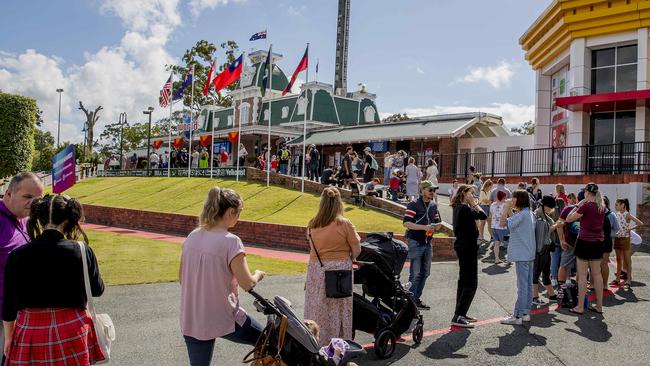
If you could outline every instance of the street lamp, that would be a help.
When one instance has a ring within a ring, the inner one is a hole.
[[[120,147],[120,169],[122,169],[123,157],[123,125],[127,123],[127,116],[126,112],[122,112],[124,113],[120,113],[119,117],[120,129],[120,143],[119,141]]]
[[[148,115],[148,133],[147,150],[147,154],[146,158],[147,164],[147,176],[149,176],[150,165],[149,156],[151,143],[150,145],[151,133],[151,115],[154,109],[153,107],[148,107],[148,109],[142,113]]]
[[[57,139],[57,149],[60,145],[60,127],[61,121],[60,117],[61,113],[61,96],[63,91],[65,91],[61,88],[56,89],[56,90],[59,94],[59,100],[58,119]]]

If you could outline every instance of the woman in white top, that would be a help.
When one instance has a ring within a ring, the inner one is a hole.
[[[419,196],[419,186],[422,174],[419,168],[415,164],[415,159],[411,156],[408,161],[409,163],[405,170],[406,174],[406,194],[410,200],[416,200]]]
[[[427,178],[426,179],[437,185],[438,181],[437,177],[439,173],[436,161],[432,159],[429,159],[427,165],[426,174]]]
[[[615,280],[611,284],[616,286],[620,286],[621,274],[624,268],[627,271],[627,275],[625,279],[625,287],[628,289],[632,282],[632,260],[631,262],[632,253],[630,239],[632,226],[631,223],[634,222],[637,227],[643,225],[643,222],[629,212],[629,201],[626,199],[617,199],[615,205],[616,212],[615,215],[618,223],[619,229],[614,239],[614,249],[616,253],[617,267]]]

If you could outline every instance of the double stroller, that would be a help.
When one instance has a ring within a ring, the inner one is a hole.
[[[362,294],[353,293],[353,328],[373,335],[375,339],[374,346],[375,355],[382,359],[390,357],[394,352],[397,338],[412,328],[412,339],[417,345],[421,342],[423,335],[423,319],[409,291],[401,284],[399,277],[408,254],[408,249],[403,242],[393,239],[392,233],[369,233],[366,241],[361,244],[361,252],[357,258],[358,266],[354,274],[355,284],[362,284]]]
[[[276,366],[335,366],[334,362],[319,354],[320,347],[315,337],[300,318],[294,312],[289,301],[276,295],[272,303],[252,290],[248,292],[255,298],[254,304],[257,310],[268,316],[268,322],[257,342],[255,348],[244,358],[243,363],[252,362],[253,365]],[[339,365],[345,365],[351,360],[366,353],[362,346],[350,340],[346,340],[350,347],[340,360]]]

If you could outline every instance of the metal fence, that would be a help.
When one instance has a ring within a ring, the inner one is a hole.
[[[650,141],[630,143],[622,143],[606,145],[590,145],[555,148],[526,149],[473,153],[441,154],[436,157],[440,176],[453,177],[466,177],[470,166],[475,166],[475,171],[490,176],[512,176],[598,174],[638,174],[650,172]]]

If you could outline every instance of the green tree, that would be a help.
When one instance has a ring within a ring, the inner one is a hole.
[[[533,135],[535,131],[535,125],[532,120],[529,120],[522,125],[518,127],[515,127],[511,128],[511,132],[517,135]]]
[[[37,115],[37,108],[35,100],[22,96],[5,93],[0,93],[0,177],[6,177],[11,176],[21,171],[31,170],[34,147],[34,132]]]
[[[120,151],[120,136],[122,132],[122,150],[123,154],[138,148],[146,148],[148,133],[148,123],[135,123],[131,124],[127,122],[121,127],[119,123],[115,123],[106,125],[100,136],[102,143],[100,149],[101,156],[119,155]],[[169,126],[169,117],[151,123],[151,138],[163,136],[168,136]],[[173,118],[180,118],[182,111],[174,112]],[[176,128],[172,124],[172,129]]]
[[[32,169],[35,171],[50,171],[52,167],[51,160],[55,153],[55,140],[52,134],[48,131],[44,131],[36,127],[34,137],[34,154],[32,160]]]
[[[167,69],[174,72],[173,94],[175,94],[191,67],[194,66],[194,94],[193,104],[191,108],[194,113],[198,113],[202,105],[216,105],[226,107],[232,105],[232,96],[216,92],[212,86],[207,96],[203,96],[202,90],[206,82],[207,76],[212,63],[215,59],[214,56],[218,49],[216,45],[205,40],[200,40],[191,48],[186,50],[182,58],[183,65],[167,65]],[[227,65],[235,60],[239,51],[239,47],[235,41],[228,41],[220,44],[219,48],[223,50],[225,57],[216,60],[224,60],[218,66],[212,76],[214,78],[218,72],[223,71]],[[188,87],[185,91],[183,99],[183,105],[189,107],[191,103],[191,89]],[[235,84],[225,88],[231,91],[235,89]]]
[[[409,120],[410,118],[406,113],[402,114],[398,113],[396,114],[394,114],[383,119],[384,122],[395,122]]]

